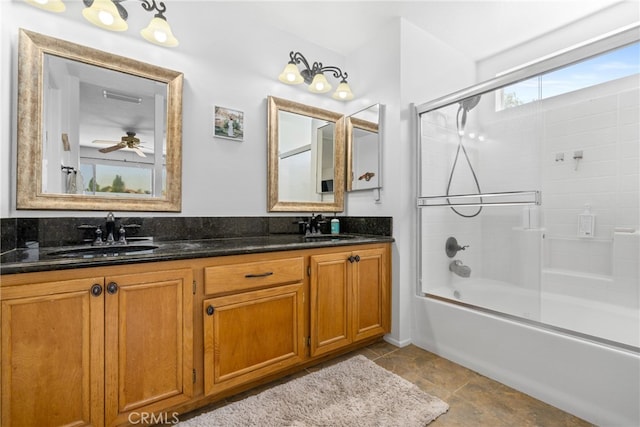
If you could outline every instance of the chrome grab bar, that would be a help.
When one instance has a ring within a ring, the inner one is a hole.
[[[468,207],[491,206],[537,205],[541,205],[541,192],[537,190],[533,191],[518,191],[476,194],[448,195],[417,197],[417,207],[421,208],[426,207]],[[497,199],[495,198],[507,198],[503,201],[465,201],[471,199]]]

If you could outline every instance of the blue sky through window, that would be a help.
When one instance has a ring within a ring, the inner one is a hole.
[[[503,109],[566,93],[636,74],[640,73],[640,41],[620,48],[550,72],[503,88]]]

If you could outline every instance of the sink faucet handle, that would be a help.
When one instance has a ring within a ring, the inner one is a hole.
[[[118,242],[120,244],[127,244],[126,237],[125,238],[126,231],[124,226],[122,225],[120,225],[120,227],[118,231],[118,237],[119,235]]]
[[[102,239],[102,234],[103,234],[102,230],[100,226],[98,226],[95,231],[95,240],[93,241],[93,245],[96,246],[103,245],[104,243]]]

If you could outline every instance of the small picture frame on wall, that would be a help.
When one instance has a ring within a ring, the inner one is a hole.
[[[214,132],[213,136],[216,137],[238,141],[243,141],[244,115],[242,111],[235,110],[218,106],[214,106]]]

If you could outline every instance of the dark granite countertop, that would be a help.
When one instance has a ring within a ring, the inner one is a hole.
[[[393,242],[394,238],[388,236],[344,234],[336,236],[326,235],[307,237],[302,235],[286,234],[273,234],[265,236],[157,242],[152,240],[133,241],[123,247],[117,245],[92,247],[91,245],[42,248],[38,247],[15,249],[2,254],[0,258],[0,274],[9,274],[128,264],[137,263],[198,258],[279,251],[388,242]]]

